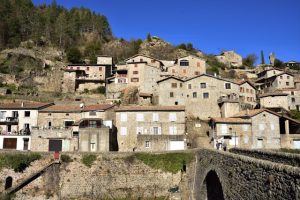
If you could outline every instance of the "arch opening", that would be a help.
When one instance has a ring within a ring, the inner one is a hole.
[[[203,199],[210,200],[224,200],[224,198],[222,186],[218,176],[216,172],[214,171],[210,171],[206,176],[203,183],[202,192],[201,196],[205,198]]]
[[[6,190],[12,187],[13,178],[10,176],[8,176],[5,181],[5,190]]]

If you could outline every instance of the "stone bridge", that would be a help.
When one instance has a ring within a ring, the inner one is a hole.
[[[201,149],[195,153],[196,159],[196,163],[192,166],[188,172],[189,176],[188,180],[189,186],[192,192],[193,199],[202,200],[238,200],[245,199],[249,200],[256,199],[274,199],[291,200],[300,199],[300,156],[298,155],[275,152],[266,152],[254,150],[244,150],[234,149],[230,152],[217,151],[215,150]]]

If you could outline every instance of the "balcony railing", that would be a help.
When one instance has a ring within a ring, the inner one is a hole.
[[[0,122],[18,122],[18,118],[14,117],[7,117],[4,119],[0,119]]]

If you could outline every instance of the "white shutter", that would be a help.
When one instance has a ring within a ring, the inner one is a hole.
[[[143,134],[143,127],[137,127],[137,134]]]
[[[119,118],[121,118],[121,122],[127,122],[127,113],[121,113],[121,117]]]
[[[144,121],[144,114],[142,113],[137,113],[136,116],[136,121]]]
[[[153,127],[150,127],[150,134],[154,134],[153,129]]]
[[[121,135],[127,135],[127,127],[121,127]]]
[[[221,134],[227,134],[228,128],[227,130],[227,125],[225,124],[221,124]]]
[[[176,121],[176,113],[169,113],[169,121],[173,121],[172,122]]]
[[[174,132],[173,126],[170,126],[169,129],[169,133],[171,136]]]
[[[176,134],[177,134],[177,127],[175,125],[173,128],[173,133]]]
[[[158,127],[158,134],[161,135],[161,127]]]
[[[158,122],[159,120],[159,114],[157,113],[153,113],[153,120],[154,122]]]

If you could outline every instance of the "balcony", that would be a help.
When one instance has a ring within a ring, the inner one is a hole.
[[[13,136],[27,136],[31,135],[31,133],[29,129],[23,129],[19,131],[12,131],[10,132],[3,130],[0,132],[0,135]]]
[[[239,103],[239,97],[235,95],[229,95],[227,96],[223,96],[219,97],[218,101],[217,99],[218,104],[224,103],[227,102]]]
[[[0,119],[0,125],[18,125],[18,120],[19,122],[18,118],[14,117],[7,117],[4,119]]]

